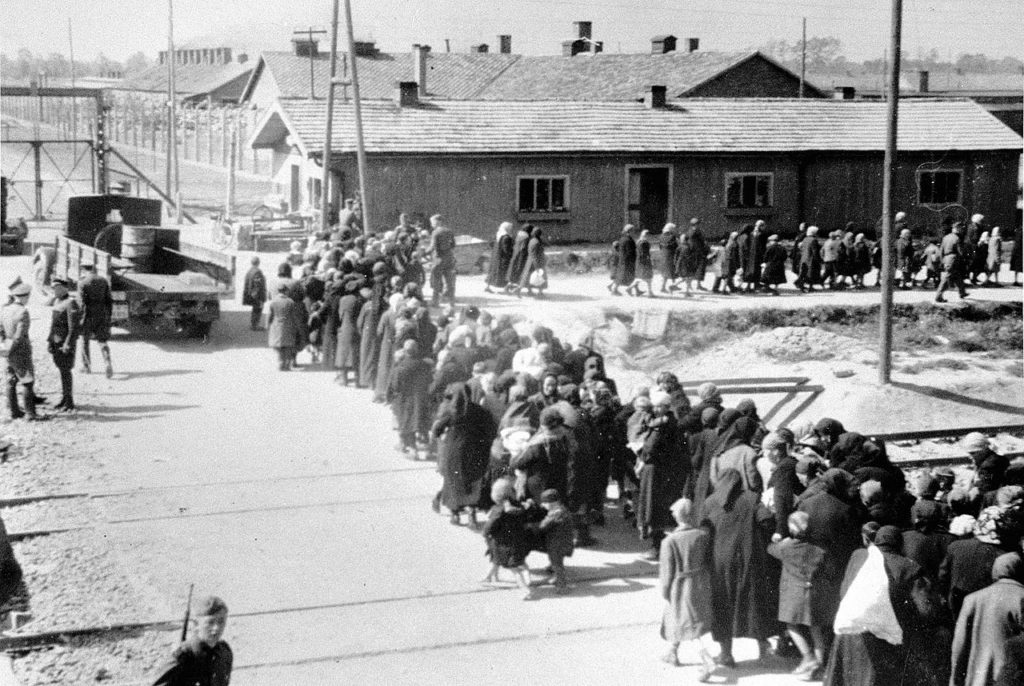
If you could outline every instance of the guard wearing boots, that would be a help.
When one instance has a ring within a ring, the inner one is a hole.
[[[61,402],[55,407],[60,410],[69,411],[74,410],[72,369],[74,365],[75,349],[81,315],[80,309],[75,299],[71,297],[69,291],[71,284],[62,280],[56,280],[52,282],[53,296],[50,332],[48,338],[48,348],[60,375],[62,391]]]
[[[11,418],[16,419],[24,417],[32,421],[40,418],[36,412],[36,397],[34,391],[34,371],[31,342],[29,337],[30,317],[26,307],[32,287],[24,283],[18,283],[11,288],[11,301],[0,312],[0,350],[6,356],[5,374],[6,395]],[[24,406],[19,405],[18,394],[18,386],[21,387]]]
[[[93,265],[82,265],[83,277],[78,286],[78,292],[82,310],[80,334],[82,339],[82,372],[91,373],[90,340],[94,339],[99,343],[104,362],[106,377],[111,379],[113,372],[108,342],[109,338],[113,304],[110,285],[105,278],[97,274]]]

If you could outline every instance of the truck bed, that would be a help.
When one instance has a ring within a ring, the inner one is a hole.
[[[130,272],[116,274],[115,280],[121,282],[125,289],[129,291],[139,289],[147,292],[146,297],[152,299],[164,295],[171,300],[175,295],[192,294],[218,299],[218,293],[216,288],[206,284],[189,284],[181,280],[178,276],[157,274]]]

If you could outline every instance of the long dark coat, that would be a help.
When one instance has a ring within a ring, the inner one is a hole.
[[[527,261],[527,250],[531,236],[529,232],[521,229],[517,233],[515,238],[512,252],[509,261],[507,275],[507,283],[519,283],[522,277]]]
[[[651,251],[651,244],[649,240],[645,239],[636,242],[637,252],[635,274],[637,279],[646,280],[651,280],[653,277],[653,263]]]
[[[1010,271],[1017,272],[1024,270],[1022,266],[1022,249],[1024,249],[1021,230],[1017,229],[1014,234],[1013,243],[1009,264]]]
[[[785,268],[786,252],[784,248],[777,243],[772,243],[765,249],[764,260],[765,264],[762,276],[763,283],[770,285],[777,285],[786,283],[786,272]]]
[[[386,398],[391,405],[396,418],[398,432],[404,434],[425,433],[429,430],[432,417],[432,404],[429,397],[428,390],[432,376],[432,366],[427,360],[405,357],[391,368]]]
[[[262,271],[257,266],[253,266],[246,274],[243,287],[243,305],[250,306],[262,306],[267,299],[267,281]]]
[[[764,261],[765,249],[767,237],[761,232],[755,230],[749,234],[749,238],[747,248],[749,252],[748,260],[744,266],[744,281],[754,283],[759,283],[761,279],[761,266]]]
[[[822,596],[831,589],[821,587],[815,583],[822,567],[826,553],[823,549],[808,542],[785,537],[783,540],[769,545],[767,552],[781,562],[782,570],[779,588],[779,599],[778,618],[780,622],[814,626],[830,626],[835,617],[831,612],[832,600]]]
[[[464,507],[475,507],[481,499],[481,484],[489,462],[491,444],[496,432],[495,424],[489,412],[482,407],[472,402],[466,385],[460,382],[452,390],[452,398],[443,405],[431,430],[435,437],[442,437],[438,454],[438,468],[443,478],[441,502],[447,508],[455,512]]]
[[[954,541],[948,545],[946,556],[939,567],[939,587],[948,591],[948,604],[955,618],[958,614],[967,595],[987,586],[991,583],[992,564],[998,556],[1006,552],[996,545],[980,541],[974,537],[963,540]]]
[[[715,612],[713,636],[716,641],[741,637],[763,639],[777,631],[776,616],[777,588],[766,587],[768,558],[767,546],[774,523],[771,514],[761,503],[757,494],[743,490],[739,473],[733,470],[726,472],[716,492],[704,502],[701,523],[712,533],[713,543],[712,601]]]
[[[672,526],[674,522],[669,509],[672,503],[683,495],[686,474],[689,466],[685,455],[680,446],[678,423],[674,415],[667,413],[650,421],[651,427],[639,456],[643,464],[639,476],[640,488],[636,504],[637,525],[645,537],[655,530]]]
[[[377,326],[376,334],[379,341],[378,363],[375,387],[374,399],[379,402],[386,400],[395,353],[394,342],[396,311],[390,308],[380,316]]]
[[[543,491],[549,488],[553,488],[564,494],[567,489],[567,471],[573,447],[568,431],[564,429],[553,434],[539,433],[534,436],[525,450],[519,455],[512,459],[510,465],[512,469],[524,472],[526,476],[526,496],[539,503]]]
[[[501,237],[497,238],[493,247],[486,283],[490,286],[502,288],[508,284],[507,278],[509,266],[511,262],[513,250],[513,238],[504,232]]]
[[[672,231],[661,233],[659,238],[660,256],[660,271],[662,276],[667,282],[676,279],[675,259],[678,246],[678,239]]]
[[[686,495],[693,503],[694,516],[699,517],[705,500],[711,493],[713,489],[711,481],[711,466],[719,438],[718,431],[713,428],[704,428],[690,440],[690,477],[687,481],[686,489]]]
[[[695,268],[695,273],[694,277],[698,280],[703,280],[706,272],[707,256],[709,252],[709,248],[703,233],[699,227],[694,226],[687,235],[691,250],[694,254]]]
[[[618,256],[615,277],[615,282],[621,286],[629,286],[635,279],[635,270],[637,249],[634,239],[629,234],[623,234],[618,241]]]
[[[300,309],[300,305],[286,295],[280,293],[270,301],[268,319],[268,345],[272,348],[299,348],[302,344],[300,336],[303,315]]]
[[[704,261],[704,255],[698,252],[687,238],[680,242],[676,255],[676,273],[679,278],[688,279],[703,278],[698,276],[702,269],[702,265]]]
[[[731,283],[737,271],[742,266],[742,259],[740,245],[738,239],[729,238],[726,243],[723,263],[722,268],[722,278]]]
[[[365,302],[360,309],[357,321],[357,326],[359,334],[359,376],[358,383],[360,387],[374,387],[378,364],[378,346],[379,342],[376,334],[378,321],[379,301],[371,299]]]
[[[747,275],[750,269],[751,251],[751,231],[745,230],[740,232],[736,240],[737,249],[739,254],[739,262],[738,266],[741,273],[741,281],[747,281]]]
[[[520,286],[528,286],[530,277],[535,271],[546,268],[546,258],[544,250],[544,243],[540,236],[535,232],[528,243],[527,252],[527,260],[525,265],[519,282]],[[545,272],[544,284],[539,288],[543,288],[547,286],[547,277]]]
[[[335,367],[346,369],[356,369],[358,365],[359,343],[359,329],[357,325],[357,321],[360,305],[360,299],[357,295],[351,293],[341,296],[338,305],[338,317],[337,350],[335,356]]]
[[[800,249],[800,274],[803,278],[804,282],[810,285],[819,283],[822,269],[821,248],[820,241],[814,236],[808,236],[801,242]]]
[[[323,367],[330,370],[334,366],[337,347],[338,305],[341,295],[340,287],[333,285],[327,288],[321,312],[322,319],[321,326],[323,337],[321,344],[322,361]]]

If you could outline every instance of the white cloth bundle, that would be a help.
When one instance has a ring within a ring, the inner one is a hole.
[[[893,645],[901,645],[903,641],[902,630],[896,617],[889,595],[889,581],[885,570],[883,555],[877,547],[873,545],[868,548],[867,559],[857,574],[841,601],[834,622],[834,630],[836,634],[855,634],[869,632]]]

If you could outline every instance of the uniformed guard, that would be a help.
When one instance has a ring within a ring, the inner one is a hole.
[[[110,285],[105,278],[96,273],[94,265],[86,264],[81,267],[83,276],[78,286],[78,295],[82,310],[80,331],[82,342],[82,372],[91,374],[90,342],[93,338],[99,343],[105,366],[106,377],[111,379],[113,372],[110,351],[108,345],[113,307],[113,303]]]
[[[180,644],[168,664],[163,667],[153,686],[229,686],[234,654],[228,644],[221,639],[226,625],[228,610],[223,600],[215,596],[210,596],[201,600],[196,607],[196,627],[194,637]]]
[[[31,292],[31,286],[18,280],[10,289],[11,301],[0,310],[0,350],[6,359],[5,370],[6,394],[11,419],[27,418],[30,422],[41,418],[36,411],[36,397],[34,391],[34,369],[31,344],[29,336],[30,316],[26,306]],[[18,390],[19,385],[22,390],[24,409],[18,402]]]
[[[66,411],[74,410],[72,369],[74,365],[76,344],[81,317],[81,310],[75,298],[70,295],[71,283],[60,279],[52,281],[53,296],[50,331],[48,337],[48,349],[59,372],[61,381],[62,395],[60,403],[56,405],[56,409]]]

